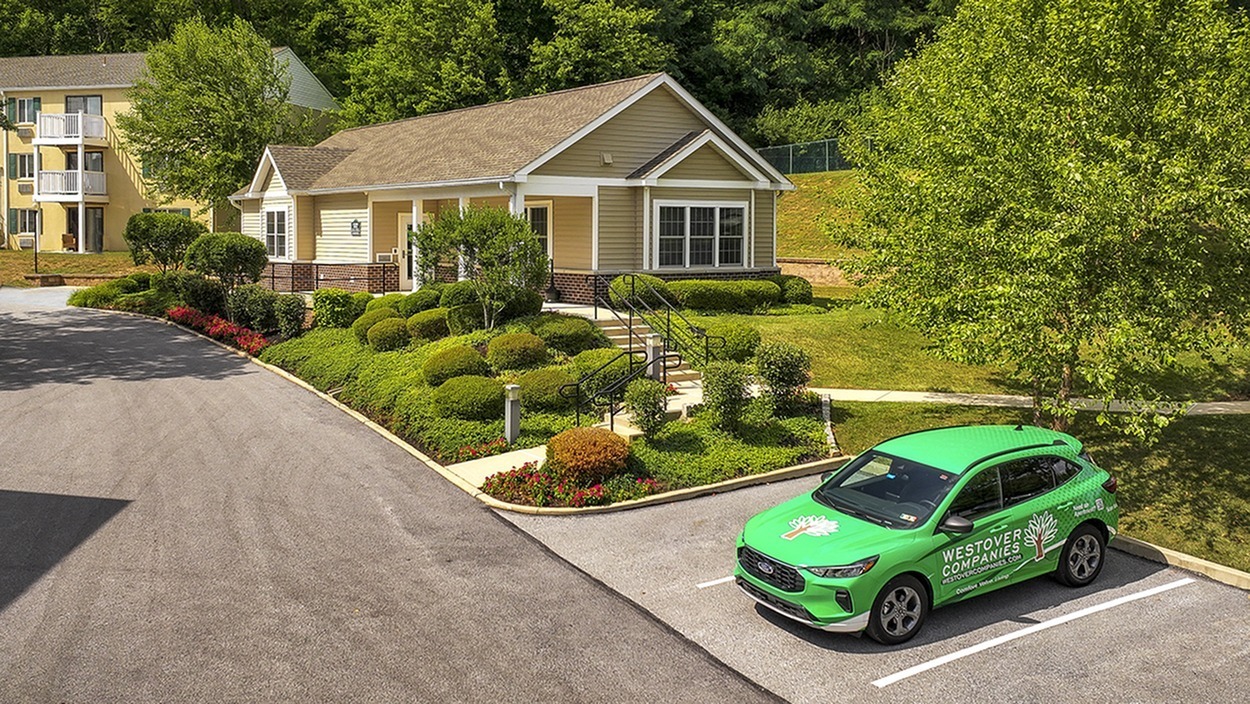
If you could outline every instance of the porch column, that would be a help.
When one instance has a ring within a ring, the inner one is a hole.
[[[424,283],[423,274],[419,266],[419,248],[414,238],[409,237],[409,255],[412,266],[412,285],[414,292]],[[412,199],[411,222],[411,228],[414,233],[421,224],[424,211],[424,199]]]
[[[78,192],[78,240],[77,245],[79,253],[86,253],[85,244],[87,237],[85,218],[85,151],[81,138],[77,147],[77,170]]]
[[[650,227],[651,219],[650,194],[650,187],[644,185],[642,196],[642,230],[643,244],[642,251],[643,253],[642,270],[652,269],[652,261]]]
[[[458,280],[462,281],[467,278],[467,263],[462,255],[458,262]],[[458,200],[459,213],[463,214],[468,206],[468,198],[461,196]]]
[[[525,195],[521,184],[515,184],[514,189],[510,197],[510,212],[514,215],[519,216],[525,214]]]

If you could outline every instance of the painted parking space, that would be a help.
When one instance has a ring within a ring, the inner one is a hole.
[[[1072,590],[1048,578],[1036,579],[932,612],[923,632],[910,643],[892,649],[865,638],[819,632],[755,604],[730,579],[736,534],[750,515],[814,487],[818,479],[806,478],[636,511],[576,517],[540,517],[508,514],[504,517],[574,564],[648,610],[734,668],[782,697],[796,702],[933,700],[935,696],[954,701],[1151,701],[1229,700],[1229,694],[1250,688],[1250,637],[1243,625],[1250,621],[1250,599],[1245,592],[1113,550],[1098,580],[1086,589]]]

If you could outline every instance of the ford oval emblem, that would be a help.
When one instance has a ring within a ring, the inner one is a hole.
[[[774,574],[774,569],[772,565],[768,563],[763,561],[757,562],[757,567],[760,571],[762,573],[766,575],[770,575]]]

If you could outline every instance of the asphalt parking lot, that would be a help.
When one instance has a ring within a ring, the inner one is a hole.
[[[1112,550],[1099,580],[1085,590],[1071,590],[1048,578],[1036,579],[933,612],[921,635],[903,646],[890,648],[865,638],[819,632],[758,607],[730,581],[736,534],[751,514],[815,487],[818,478],[806,478],[634,511],[573,517],[539,517],[507,513],[505,518],[570,562],[649,611],[735,669],[775,693],[794,702],[840,701],[1085,702],[1244,701],[1250,682],[1250,594],[1192,574]]]

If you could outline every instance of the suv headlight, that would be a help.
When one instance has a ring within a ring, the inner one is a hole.
[[[807,567],[806,570],[819,577],[826,578],[850,578],[859,576],[871,570],[878,560],[880,556],[874,556],[846,566],[814,567]]]

